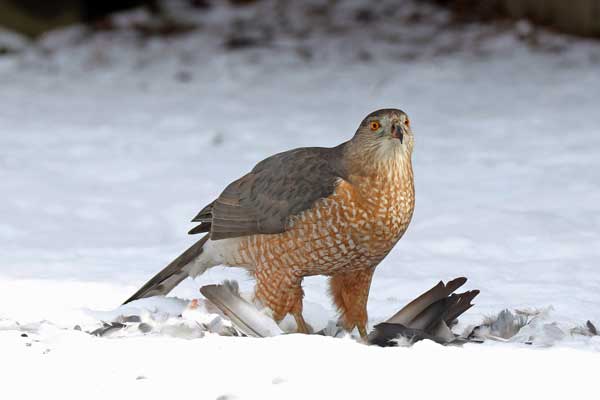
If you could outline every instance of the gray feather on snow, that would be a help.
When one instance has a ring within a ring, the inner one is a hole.
[[[398,338],[406,338],[410,344],[422,339],[428,339],[443,344],[457,342],[457,337],[452,332],[449,327],[455,320],[459,316],[472,306],[471,302],[479,293],[478,289],[458,294],[452,293],[468,281],[463,276],[450,281],[445,284],[441,281],[432,288],[419,296],[404,307],[393,316],[383,323],[378,324],[369,335],[368,339],[369,343],[381,346],[393,346],[398,344]]]
[[[279,335],[283,333],[275,321],[260,311],[252,304],[243,299],[240,295],[238,286],[236,282],[227,281],[219,285],[209,285],[201,287],[200,292],[217,307],[231,320],[233,324],[245,334],[254,337],[267,337]]]

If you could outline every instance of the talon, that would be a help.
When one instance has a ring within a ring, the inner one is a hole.
[[[310,332],[308,326],[303,317],[302,314],[297,314],[296,312],[293,316],[296,322],[297,328],[297,332],[300,333],[309,334]]]
[[[358,326],[358,331],[360,335],[361,339],[366,340],[368,335],[367,334],[366,327],[364,326]]]

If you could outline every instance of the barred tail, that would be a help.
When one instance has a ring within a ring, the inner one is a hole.
[[[166,295],[182,281],[189,276],[188,267],[196,258],[202,254],[203,248],[210,235],[206,235],[185,251],[139,289],[139,290],[122,304],[126,304],[132,301],[157,295]]]

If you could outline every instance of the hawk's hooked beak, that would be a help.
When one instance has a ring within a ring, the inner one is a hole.
[[[400,140],[401,143],[403,143],[403,138],[404,134],[403,127],[401,126],[402,125],[397,123],[392,125],[392,137]]]

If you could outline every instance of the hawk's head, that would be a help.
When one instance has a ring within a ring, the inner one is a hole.
[[[398,109],[381,109],[371,113],[364,118],[351,141],[354,152],[359,152],[364,161],[369,162],[369,160],[377,162],[381,161],[385,161],[397,158],[404,159],[410,158],[412,152],[414,140],[408,116],[402,111]]]

